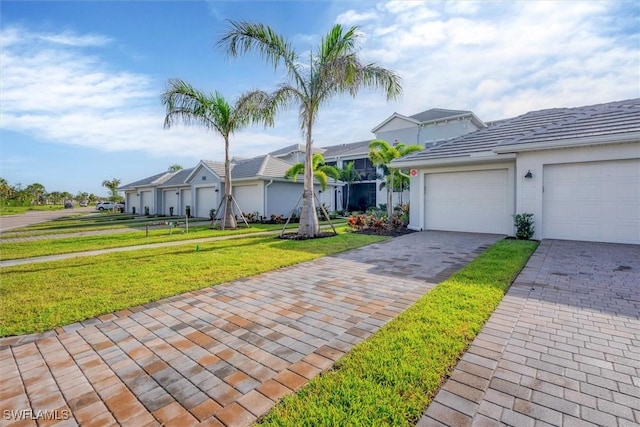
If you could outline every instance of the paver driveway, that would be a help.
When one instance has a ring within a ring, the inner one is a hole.
[[[209,288],[69,327],[54,336],[0,349],[0,423],[7,425],[41,411],[68,419],[56,425],[176,425],[247,425],[263,414],[282,396],[299,388],[318,373],[328,368],[356,343],[366,338],[432,288],[502,236],[438,232],[421,232],[329,257]],[[28,420],[21,425],[36,425]]]
[[[494,313],[463,357],[420,421],[419,426],[445,425],[450,426],[488,426],[509,425],[521,427],[549,425],[578,426],[640,426],[640,245],[621,245],[597,243],[544,240]]]

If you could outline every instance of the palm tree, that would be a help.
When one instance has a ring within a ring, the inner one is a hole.
[[[270,94],[260,91],[254,91],[253,95],[265,100],[271,114],[280,109],[292,105],[298,106],[301,131],[306,141],[303,201],[298,234],[305,237],[315,237],[319,231],[319,224],[313,197],[314,180],[312,155],[313,143],[312,131],[318,116],[320,106],[326,104],[331,98],[346,93],[355,96],[361,88],[381,89],[389,99],[395,99],[401,92],[400,78],[393,72],[381,67],[374,63],[362,63],[357,55],[359,37],[358,27],[352,27],[346,30],[340,25],[335,25],[322,39],[316,50],[308,53],[308,63],[303,64],[301,57],[287,40],[269,27],[259,23],[230,21],[229,30],[218,43],[232,58],[251,51],[256,51],[276,69],[283,66],[287,73],[287,79],[277,86],[276,90]]]
[[[117,202],[120,197],[117,189],[120,185],[121,183],[121,179],[114,178],[111,180],[105,180],[102,182],[102,186],[110,190],[110,200],[114,202],[114,203]]]
[[[418,151],[422,151],[423,147],[415,144],[410,145],[406,145],[402,143],[398,143],[393,145],[384,140],[372,140],[369,145],[369,157],[374,166],[380,167],[383,172],[383,177],[386,181],[381,184],[381,188],[386,187],[387,191],[387,214],[390,221],[393,213],[393,192],[397,186],[402,187],[398,185],[397,170],[389,167],[389,163],[393,160]]]
[[[233,211],[233,201],[230,171],[229,140],[230,135],[252,123],[262,122],[266,125],[272,124],[271,116],[265,110],[260,108],[260,97],[257,93],[250,97],[246,96],[241,96],[232,107],[221,93],[217,92],[207,94],[196,89],[185,81],[178,79],[170,79],[162,96],[162,102],[166,109],[164,127],[168,129],[179,119],[186,125],[198,125],[214,131],[224,139],[225,151],[224,182],[225,180],[224,213],[221,228],[225,229],[229,228],[233,229],[238,226]]]
[[[178,164],[174,164],[170,166],[169,165],[168,172],[176,172],[180,171],[184,169],[182,165]]]
[[[333,166],[326,165],[324,159],[323,155],[319,153],[314,153],[312,160],[313,177],[319,182],[322,191],[325,191],[327,186],[329,177],[338,180],[340,176],[340,174],[337,168]],[[305,164],[301,162],[295,164],[285,172],[285,178],[297,181],[298,175],[304,174],[305,168]]]
[[[362,177],[359,171],[355,167],[355,161],[347,162],[339,171],[340,176],[339,179],[346,184],[346,193],[344,209],[347,210],[349,209],[350,197],[350,192],[352,184],[361,179]]]

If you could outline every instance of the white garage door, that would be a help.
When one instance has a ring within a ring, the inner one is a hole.
[[[196,188],[196,198],[195,203],[196,207],[196,211],[195,216],[203,218],[209,218],[209,213],[211,209],[217,209],[216,196],[215,189],[212,187],[205,187],[201,188]]]
[[[506,234],[510,234],[512,220],[511,216],[513,212],[509,202],[508,179],[508,170],[504,169],[492,170],[440,173],[427,174],[425,180],[425,229]]]
[[[152,196],[152,192],[150,191],[142,191],[138,194],[140,194],[140,201],[141,207],[140,205],[141,212],[140,210],[141,215],[146,213],[145,207],[147,207],[149,211],[149,214],[155,214],[154,210]]]
[[[550,165],[544,166],[543,227],[543,238],[549,238],[624,243],[640,243],[640,160],[611,161]]]
[[[180,209],[181,215],[186,215],[186,207],[189,206],[192,210],[193,208],[192,204],[191,195],[191,190],[189,189],[184,189],[186,190],[182,190],[180,195],[181,199]],[[194,215],[193,209],[190,214]]]
[[[243,213],[248,213],[259,212],[262,216],[262,193],[261,188],[257,183],[252,185],[242,185],[244,186],[237,185],[233,186],[234,197],[238,205]]]
[[[173,211],[174,215],[178,215],[178,195],[176,190],[168,190],[163,192],[163,198],[164,202],[162,215],[163,214],[167,216],[170,215],[170,208],[173,207]]]

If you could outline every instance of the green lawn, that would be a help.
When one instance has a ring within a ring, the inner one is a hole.
[[[36,205],[32,206],[0,206],[0,216],[7,215],[12,215],[21,214],[25,213],[29,211],[49,211],[60,210],[64,209],[64,205],[44,205],[42,206]]]
[[[293,426],[331,425],[350,426],[409,426],[415,424],[461,355],[497,306],[512,281],[524,266],[537,246],[535,242],[507,240],[497,243],[464,268],[423,297],[405,312],[382,328],[367,340],[362,342],[337,362],[334,369],[318,376],[295,394],[287,397],[272,409],[262,421],[262,425]]]
[[[167,248],[147,249],[45,263],[0,268],[0,336],[5,336],[37,332],[178,294],[206,287],[351,249],[382,240],[383,237],[344,233],[331,238],[297,241],[255,236],[200,244],[188,244]]]
[[[202,225],[189,227],[189,233],[183,228],[174,228],[170,235],[170,229],[166,226],[149,230],[149,234],[147,238],[145,228],[135,231],[110,234],[86,236],[74,236],[18,242],[4,241],[0,238],[0,260],[8,260],[76,252],[150,244],[156,243],[207,238],[243,234],[250,234],[268,231],[280,231],[284,225],[276,224],[253,224],[248,228],[243,225],[234,230],[211,230],[208,225]],[[334,225],[343,225],[345,221],[334,222]],[[288,228],[297,228],[297,224],[290,224]]]

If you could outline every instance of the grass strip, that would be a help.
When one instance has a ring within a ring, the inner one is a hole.
[[[253,224],[248,228],[241,226],[234,230],[211,230],[208,225],[191,226],[187,234],[183,228],[175,228],[170,235],[169,227],[164,227],[149,230],[149,237],[146,237],[146,230],[85,236],[78,236],[47,238],[29,241],[4,241],[0,239],[0,260],[9,260],[86,251],[177,241],[220,237],[232,235],[249,234],[267,231],[277,231],[282,229],[283,225],[279,224]],[[288,229],[297,228],[299,224],[289,224]],[[334,222],[334,226],[344,225],[345,221]],[[321,222],[322,226],[326,222]]]
[[[451,371],[459,358],[497,306],[513,280],[521,270],[537,246],[535,242],[505,240],[495,244],[465,267],[437,286],[398,317],[387,324],[368,339],[360,343],[336,363],[335,368],[315,378],[296,393],[285,398],[261,420],[261,425],[292,426],[338,425],[343,426],[382,425],[405,426],[414,425],[437,392],[443,380]]]
[[[257,236],[205,243],[189,245],[115,253],[97,256],[4,268],[0,269],[0,336],[23,334],[43,331],[107,313],[143,304],[163,298],[272,270],[355,248],[386,239],[385,237],[342,233],[335,237],[299,241]]]
[[[12,215],[23,214],[30,211],[52,211],[65,209],[63,205],[62,205],[26,206],[8,206],[0,206],[0,216],[8,215]]]

